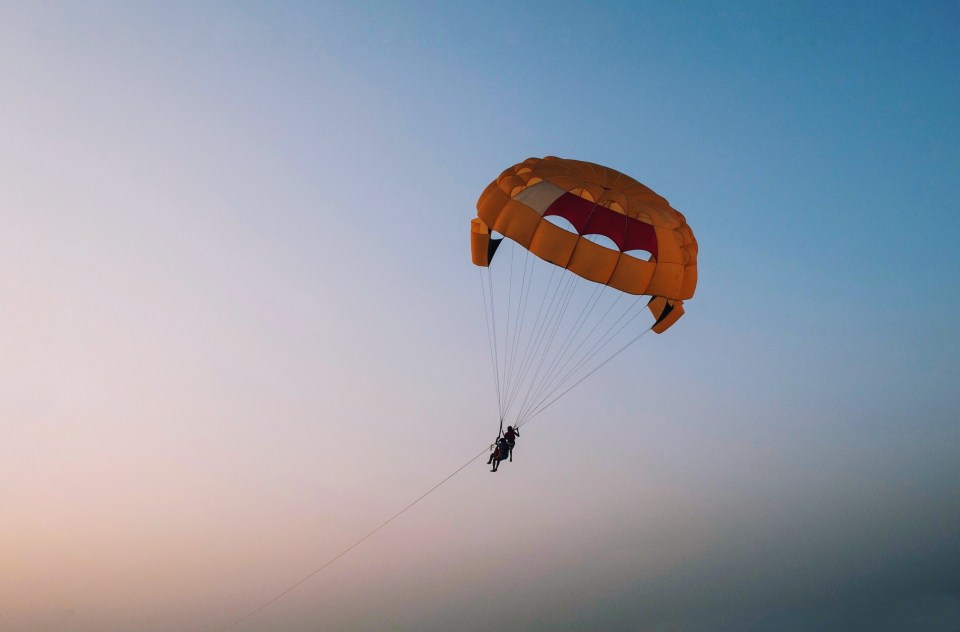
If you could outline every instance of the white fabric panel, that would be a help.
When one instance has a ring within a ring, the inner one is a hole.
[[[515,200],[529,207],[542,216],[553,202],[567,191],[555,185],[545,181],[540,182],[526,188],[514,197]]]

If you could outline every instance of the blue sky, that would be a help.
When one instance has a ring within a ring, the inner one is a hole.
[[[528,426],[516,456],[494,481],[478,462],[314,579],[236,628],[253,630],[482,629],[498,614],[518,629],[617,630],[956,630],[960,624],[958,370],[960,191],[959,5],[955,2],[844,4],[676,3],[365,3],[108,3],[11,3],[0,13],[0,353],[0,513],[0,584],[0,621],[15,631],[217,629],[307,575],[424,492],[488,443],[498,424],[477,274],[470,264],[466,229],[480,191],[504,169],[528,157],[554,155],[603,163],[640,179],[685,214],[698,239],[700,283],[683,319],[662,337],[647,337]]]

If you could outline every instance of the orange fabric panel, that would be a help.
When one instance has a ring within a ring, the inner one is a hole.
[[[651,328],[655,333],[659,334],[664,332],[671,326],[677,322],[684,313],[683,305],[682,301],[669,302],[662,298],[658,297],[651,301],[648,307],[658,322]],[[672,305],[671,311],[660,321],[661,317],[668,304]]]
[[[646,293],[654,296],[663,297],[670,299],[680,299],[684,275],[684,266],[681,264],[657,262],[654,274],[648,286]]]
[[[666,228],[659,227],[655,227],[658,248],[657,259],[658,263],[671,263],[684,264],[684,254],[681,243],[681,236],[674,231]]]
[[[515,195],[518,191],[516,190],[526,186],[527,179],[515,174],[510,174],[500,180],[498,184],[500,189],[511,196]]]
[[[682,246],[684,250],[688,255],[685,263],[688,265],[696,265],[698,250],[698,245],[691,229],[686,224],[678,230],[682,237]]]
[[[566,268],[568,264],[579,239],[577,235],[569,232],[545,220],[541,220],[536,229],[529,248],[530,252],[543,259],[558,266]]]
[[[544,177],[543,179],[563,189],[568,191],[577,187],[581,182],[574,178],[569,176],[556,176],[554,177]]]
[[[607,285],[612,275],[620,257],[620,253],[594,243],[581,237],[577,243],[567,268],[572,272],[586,279]]]
[[[478,266],[486,267],[490,265],[489,256],[490,231],[488,226],[481,221],[478,217],[471,221],[471,248],[472,262]]]
[[[684,271],[684,276],[679,297],[682,299],[688,299],[693,297],[697,283],[697,278],[698,274],[696,266],[687,266]]]
[[[510,199],[501,210],[492,226],[494,230],[505,236],[510,238],[528,249],[533,234],[542,218],[538,213],[525,205]]]
[[[485,189],[478,200],[477,205],[478,209],[481,207],[487,197],[495,191],[498,191],[499,189],[497,181],[489,183]]]
[[[482,220],[489,226],[494,226],[498,215],[504,206],[511,198],[498,188],[494,188],[486,193],[478,202],[478,217]]]
[[[647,288],[657,266],[653,262],[641,260],[629,255],[621,255],[614,271],[608,283],[612,287],[628,293],[638,295],[647,294]]]

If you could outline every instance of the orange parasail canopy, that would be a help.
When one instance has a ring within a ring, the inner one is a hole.
[[[554,157],[528,159],[507,169],[483,191],[477,203],[478,214],[471,224],[471,244],[473,263],[479,266],[489,266],[500,240],[492,236],[492,231],[512,240],[538,257],[581,277],[630,294],[652,296],[649,307],[656,320],[653,330],[661,334],[683,315],[683,300],[693,297],[697,281],[697,242],[683,215],[669,205],[666,199],[632,178],[610,168],[588,162]],[[594,235],[605,237],[616,249],[586,239]],[[574,232],[559,225],[549,217],[561,218]]]

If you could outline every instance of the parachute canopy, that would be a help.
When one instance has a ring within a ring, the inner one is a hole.
[[[683,215],[650,189],[616,170],[587,162],[549,157],[532,158],[508,168],[484,190],[477,203],[478,214],[471,224],[472,260],[479,267],[501,427],[507,422],[519,427],[536,416],[650,331],[662,334],[684,314],[683,301],[693,296],[697,281],[697,243]]]
[[[477,203],[478,213],[471,226],[473,264],[488,267],[502,238],[508,238],[537,257],[578,276],[628,294],[652,296],[648,306],[656,320],[652,330],[661,334],[684,314],[683,301],[693,296],[697,281],[697,242],[683,215],[671,207],[666,199],[632,178],[610,168],[588,162],[552,157],[528,159],[507,169],[484,190]]]

